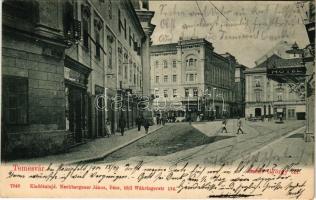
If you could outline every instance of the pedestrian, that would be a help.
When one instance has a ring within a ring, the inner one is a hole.
[[[138,133],[141,129],[141,126],[143,122],[143,120],[141,116],[139,115],[136,119],[136,123],[138,128]]]
[[[224,130],[226,134],[228,132],[226,127],[227,121],[225,118],[222,122],[222,128],[221,132],[224,133]]]
[[[160,117],[161,116],[157,115],[156,120],[157,125],[160,125]]]
[[[143,124],[145,129],[145,133],[148,134],[149,126],[149,124],[148,119],[144,119],[143,122],[144,120]]]
[[[162,125],[164,126],[166,122],[166,117],[164,115],[162,118]]]
[[[238,135],[240,130],[243,135],[244,133],[242,129],[242,123],[240,118],[238,118],[237,124],[238,128],[237,133]]]
[[[121,116],[119,120],[119,126],[122,137],[124,135],[124,131],[126,123],[124,118],[121,114]]]
[[[106,124],[106,132],[108,138],[112,133],[111,128],[111,123],[109,119],[110,118],[107,118],[106,122],[105,126]]]

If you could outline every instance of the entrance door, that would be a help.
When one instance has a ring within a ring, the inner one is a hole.
[[[67,85],[65,86],[68,88],[68,92],[69,120],[69,129],[72,133],[72,136],[75,143],[81,143],[83,136],[84,138],[83,131],[85,129],[84,124],[84,118],[85,114],[84,110],[85,106],[84,101],[84,90],[73,86]]]
[[[261,108],[255,108],[255,117],[257,117],[261,116]]]

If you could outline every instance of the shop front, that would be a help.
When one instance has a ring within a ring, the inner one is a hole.
[[[87,85],[86,87],[88,77],[91,70],[87,67],[79,63],[71,58],[67,56],[65,60],[64,72],[65,84],[65,97],[66,99],[65,108],[66,130],[68,131],[67,144],[71,146],[83,142],[87,139],[91,137],[88,124],[89,114],[88,106],[89,104],[89,98],[87,92]]]

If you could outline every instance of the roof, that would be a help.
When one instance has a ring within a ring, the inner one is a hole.
[[[275,54],[271,55],[273,56],[268,57],[265,61],[258,65],[253,68],[247,69],[246,71],[248,72],[253,71],[257,71],[264,70],[268,68],[277,68],[294,67],[299,67],[301,66],[302,58],[298,58],[286,59],[282,58]]]
[[[274,60],[282,59],[281,57],[275,54],[273,54],[265,60],[263,62],[253,68],[266,68],[268,64],[269,65],[270,63],[274,63],[276,61]]]
[[[177,51],[177,44],[179,43],[170,43],[168,44],[152,45],[150,48],[150,52],[153,53],[164,52]]]

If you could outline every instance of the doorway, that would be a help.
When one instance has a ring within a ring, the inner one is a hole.
[[[255,108],[255,117],[257,117],[261,116],[261,108]]]
[[[73,143],[81,143],[83,138],[84,138],[85,122],[85,90],[78,87],[66,84],[65,86],[66,96],[66,127],[71,133],[72,144]]]

